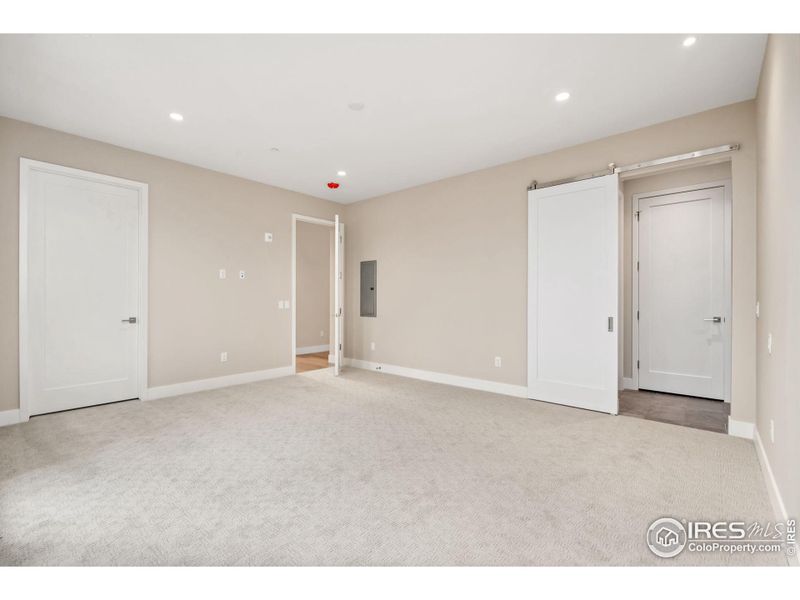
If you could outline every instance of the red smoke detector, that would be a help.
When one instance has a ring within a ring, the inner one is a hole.
[[[340,185],[339,183],[335,182],[328,182],[327,185],[328,188],[333,189],[337,189]]]

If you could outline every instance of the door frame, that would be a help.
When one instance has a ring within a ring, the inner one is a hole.
[[[291,250],[291,279],[292,283],[291,288],[291,364],[293,372],[296,373],[297,328],[297,313],[296,309],[297,287],[297,222],[299,221],[334,228],[335,222],[331,220],[309,216],[297,213],[292,213],[292,222],[291,233],[292,237]],[[332,332],[329,331],[329,345]],[[333,315],[333,309],[329,313]]]
[[[30,200],[30,176],[35,171],[64,176],[131,189],[137,192],[139,201],[138,222],[138,257],[139,269],[137,318],[141,326],[137,330],[138,334],[137,369],[138,377],[137,386],[139,400],[147,400],[148,378],[148,239],[148,184],[141,182],[21,157],[20,162],[19,197],[19,402],[19,418],[22,423],[30,418],[31,377],[28,278],[29,274],[28,265],[29,232],[28,215]]]
[[[710,182],[635,194],[632,196],[631,209],[632,238],[631,271],[632,302],[631,307],[632,334],[631,355],[631,380],[633,384],[629,389],[639,390],[639,371],[636,366],[639,359],[639,321],[635,316],[640,309],[639,294],[639,273],[637,267],[639,259],[639,230],[637,216],[640,200],[681,193],[722,187],[724,202],[724,265],[723,270],[725,307],[727,333],[723,342],[723,400],[729,404],[731,399],[732,333],[733,318],[732,305],[732,179],[725,179]]]

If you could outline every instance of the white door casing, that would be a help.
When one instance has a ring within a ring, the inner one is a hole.
[[[615,414],[618,406],[618,319],[619,237],[618,176],[614,174],[530,191],[528,202],[528,394],[530,398]]]
[[[638,388],[716,399],[727,399],[726,374],[729,349],[730,324],[726,190],[723,185],[668,193],[638,194],[633,205],[638,212],[638,269],[638,337]]]
[[[131,181],[21,158],[20,171],[20,411],[23,419],[33,415],[135,398],[145,398],[147,379],[147,351],[146,276],[147,254],[147,185]]]
[[[334,367],[334,373],[337,377],[342,370],[343,364],[344,326],[344,225],[340,220],[339,215],[335,215],[335,264],[334,279],[335,314]]]

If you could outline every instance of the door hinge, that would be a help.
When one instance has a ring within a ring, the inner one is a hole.
[[[639,261],[637,261],[636,266],[637,273],[639,270]]]
[[[640,317],[640,314],[638,309],[636,315],[637,321],[638,321]]]
[[[640,362],[641,361],[637,360],[637,370],[640,369]]]
[[[640,216],[640,211],[636,211],[635,214],[637,222],[638,220],[639,222]]]

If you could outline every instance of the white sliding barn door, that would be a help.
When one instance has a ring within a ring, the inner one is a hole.
[[[334,280],[334,299],[335,305],[334,316],[334,374],[338,376],[343,366],[344,320],[343,308],[344,304],[344,224],[340,222],[339,216],[335,215],[335,234],[334,253],[335,257]]]
[[[618,178],[616,174],[530,191],[528,201],[529,238],[528,293],[528,396],[534,399],[616,414],[618,403],[618,247],[619,212],[618,205]]]
[[[146,185],[23,159],[21,163],[22,258],[21,271],[21,395],[27,416],[141,397],[146,372],[144,318],[145,286],[144,271],[146,232],[141,231],[141,221],[146,218]]]

